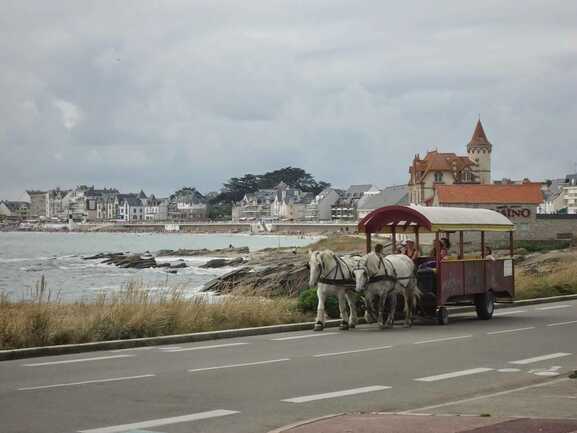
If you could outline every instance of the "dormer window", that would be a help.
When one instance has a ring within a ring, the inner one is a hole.
[[[438,183],[439,183],[443,181],[443,173],[441,172],[435,172],[434,175],[434,181]]]

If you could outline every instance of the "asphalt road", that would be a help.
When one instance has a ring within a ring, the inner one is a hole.
[[[59,433],[76,432],[105,433],[139,431],[171,433],[212,432],[266,432],[286,424],[334,413],[356,411],[415,411],[442,403],[464,399],[478,394],[525,386],[564,375],[577,368],[577,300],[497,311],[492,321],[479,321],[469,314],[452,317],[449,326],[425,325],[381,331],[374,325],[364,325],[347,333],[331,330],[266,335],[171,346],[164,346],[5,361],[0,363],[0,433]]]

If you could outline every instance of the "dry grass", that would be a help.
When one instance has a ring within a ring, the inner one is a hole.
[[[572,294],[577,294],[577,260],[564,260],[550,263],[537,269],[533,268],[518,270],[515,275],[516,291],[516,297],[520,299],[527,299]]]
[[[46,294],[30,301],[11,302],[6,296],[0,295],[0,349],[7,349],[27,347],[146,337],[289,323],[311,320],[296,310],[296,300],[278,298],[274,299],[229,297],[219,298],[217,302],[205,295],[189,299],[184,298],[181,291],[175,290],[168,294],[158,295],[139,288],[137,284],[129,284],[124,290],[114,295],[102,295],[94,302],[80,302],[68,304],[57,301],[48,302]]]
[[[364,254],[365,252],[365,247],[366,243],[364,235],[334,235],[322,239],[306,247],[306,249],[319,250],[329,249],[336,252],[356,252]]]

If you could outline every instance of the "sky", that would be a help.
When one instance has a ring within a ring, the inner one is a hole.
[[[577,168],[577,2],[562,0],[405,1],[371,0],[207,0],[40,1],[0,0],[0,199],[27,200],[26,189],[69,188],[81,184],[166,195],[183,186],[195,186],[203,193],[218,190],[229,177],[262,173],[287,166],[300,167],[340,188],[357,183],[370,183],[382,186],[406,183],[411,159],[432,149],[463,154],[480,114],[487,135],[493,146],[493,177],[543,179],[563,177]]]

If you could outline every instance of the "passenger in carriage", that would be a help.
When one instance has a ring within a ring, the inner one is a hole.
[[[410,258],[414,261],[419,257],[419,252],[413,240],[406,240],[402,249],[402,253]]]
[[[382,244],[376,244],[374,248],[374,252],[378,255],[383,255],[383,252],[384,248]]]
[[[492,249],[488,246],[486,246],[485,249],[485,258],[486,260],[490,260],[494,261],[496,260],[493,254]]]
[[[446,247],[445,248],[446,243],[442,241],[435,241],[432,249],[428,255],[433,258],[429,260],[422,263],[419,268],[422,269],[424,268],[433,269],[437,268],[437,259],[436,261],[437,253],[437,248],[439,248],[439,252],[440,260],[443,261],[447,257],[448,253]]]

